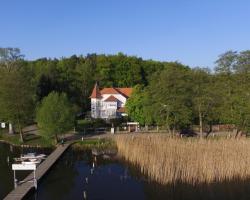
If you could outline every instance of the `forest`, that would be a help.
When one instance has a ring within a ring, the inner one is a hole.
[[[213,69],[199,67],[191,68],[178,62],[163,62],[143,59],[135,56],[128,56],[122,53],[115,55],[105,55],[89,54],[85,56],[73,56],[66,58],[41,58],[33,61],[27,60],[18,48],[0,48],[0,120],[10,121],[20,128],[35,121],[35,112],[42,100],[52,92],[65,93],[74,110],[75,115],[89,111],[90,107],[90,101],[89,96],[95,82],[98,82],[100,87],[133,87],[133,94],[126,104],[126,108],[130,119],[137,121],[142,125],[155,125],[164,126],[171,132],[188,128],[193,124],[199,125],[201,135],[205,132],[209,133],[212,124],[233,124],[239,134],[248,132],[250,128],[250,51],[228,51],[218,56]]]

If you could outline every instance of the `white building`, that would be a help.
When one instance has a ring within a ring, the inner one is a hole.
[[[126,101],[130,96],[132,92],[132,88],[103,88],[101,91],[96,83],[90,97],[91,99],[91,117],[94,118],[110,119],[114,118],[118,118],[122,116],[126,116],[125,109],[125,105]]]

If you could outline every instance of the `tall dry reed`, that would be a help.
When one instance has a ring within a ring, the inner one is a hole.
[[[194,138],[190,139],[184,138],[171,138],[164,135],[146,135],[120,135],[115,138],[117,145],[119,154],[125,158],[126,160],[139,166],[141,172],[149,176],[152,180],[163,184],[172,183],[179,181],[191,184],[204,183],[210,183],[214,181],[221,181],[230,180],[236,178],[244,179],[250,176],[250,140],[246,139],[217,139],[219,140],[211,139],[207,140]]]

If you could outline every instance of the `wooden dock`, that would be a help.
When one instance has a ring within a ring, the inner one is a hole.
[[[39,165],[36,170],[36,178],[38,183],[39,181],[53,165],[60,157],[65,151],[72,143],[71,141],[71,143],[67,143],[62,146],[63,145],[58,146],[46,159],[46,160]],[[20,184],[5,197],[4,200],[20,200],[24,198],[33,188],[34,190],[34,183],[32,182],[27,182],[33,180],[33,172],[27,176],[24,180],[24,182]]]

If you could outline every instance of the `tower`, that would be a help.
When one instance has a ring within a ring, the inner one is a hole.
[[[91,97],[90,95],[91,101],[91,117],[94,118],[100,118],[101,107],[101,103],[100,101],[102,97],[100,92],[98,84],[96,83],[92,92]]]

